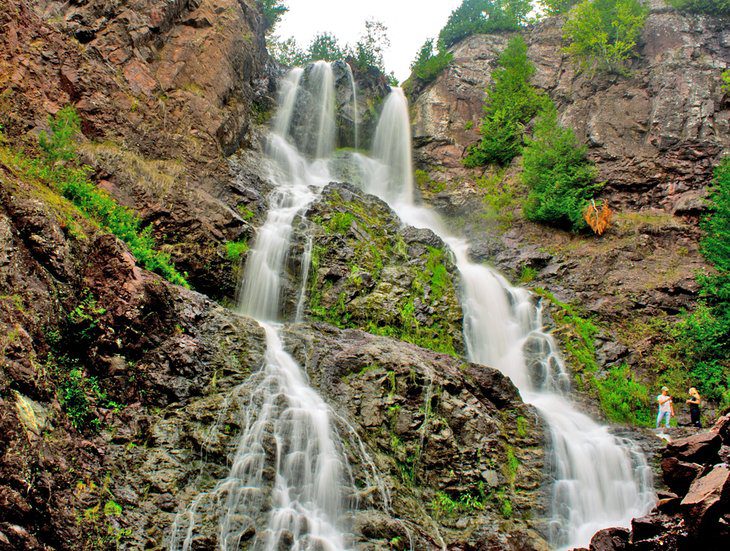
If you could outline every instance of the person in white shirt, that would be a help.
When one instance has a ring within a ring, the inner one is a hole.
[[[668,389],[665,385],[661,390],[661,393],[656,399],[659,405],[659,409],[656,424],[656,428],[659,428],[663,418],[666,428],[670,428],[670,418],[674,416],[674,413],[672,401],[672,397],[668,395]]]

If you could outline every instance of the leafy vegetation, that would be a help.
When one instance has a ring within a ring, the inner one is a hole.
[[[285,4],[279,0],[257,0],[257,2],[262,11],[264,19],[264,25],[267,32],[272,30],[276,25],[280,19],[288,10]]]
[[[525,125],[542,109],[548,104],[549,99],[538,91],[530,84],[530,80],[536,70],[527,58],[527,46],[522,36],[516,36],[511,40],[499,59],[500,68],[494,71],[492,77],[494,81],[487,92],[487,97],[484,108],[485,115],[481,124],[482,139],[477,145],[472,146],[465,161],[466,166],[472,167],[488,164],[508,165],[520,153],[523,143]]]
[[[27,177],[41,181],[59,192],[76,206],[89,218],[126,243],[137,260],[142,266],[161,275],[173,283],[188,287],[186,280],[174,267],[168,254],[157,250],[150,225],[142,229],[140,220],[131,210],[119,205],[112,197],[95,186],[89,178],[90,169],[78,163],[74,139],[80,132],[80,120],[73,107],[66,107],[49,119],[50,133],[42,133],[39,139],[39,144],[43,154],[36,158],[31,158],[18,153],[7,155],[13,165]]]
[[[726,92],[730,93],[730,70],[727,70],[722,73],[721,77],[723,82],[723,90]]]
[[[638,426],[652,426],[654,422],[652,407],[651,393],[647,386],[636,380],[634,375],[626,364],[622,364],[621,366],[611,369],[605,378],[593,380],[597,392],[601,407],[607,418],[611,421]]]
[[[586,222],[583,213],[592,197],[603,186],[594,182],[597,172],[595,166],[588,160],[585,146],[580,146],[572,130],[564,128],[557,122],[557,110],[553,106],[543,111],[536,122],[533,138],[529,139],[523,153],[524,170],[521,178],[530,191],[523,209],[526,219],[576,231],[586,228]]]
[[[439,48],[448,48],[467,37],[476,34],[504,31],[513,31],[518,29],[526,23],[528,15],[532,8],[530,0],[463,0],[462,4],[452,12],[445,26],[439,33]]]
[[[548,15],[559,15],[567,12],[576,4],[581,0],[538,0],[538,4],[543,8],[544,12]]]
[[[355,43],[354,56],[355,64],[362,70],[367,70],[372,67],[378,69],[381,73],[386,73],[383,57],[383,51],[391,45],[387,27],[382,22],[375,20],[368,20],[365,24],[365,29],[359,40]]]
[[[696,13],[702,13],[719,16],[730,14],[730,0],[669,0],[669,3],[674,7],[682,11],[686,11]]]
[[[327,32],[323,32],[315,36],[309,45],[307,51],[307,61],[312,62],[321,60],[326,61],[335,61],[345,59],[349,54],[346,46],[341,45],[335,36],[331,33]]]
[[[411,65],[411,69],[416,78],[425,83],[431,82],[446,68],[453,58],[453,54],[444,49],[440,51],[434,51],[434,40],[429,38],[419,50],[419,54]]]
[[[686,318],[684,330],[689,342],[687,349],[688,363],[692,366],[690,372],[695,379],[695,386],[709,398],[721,400],[724,408],[730,407],[730,228],[730,158],[725,158],[716,169],[714,183],[709,196],[709,214],[701,224],[705,234],[701,241],[701,250],[706,259],[715,268],[715,274],[699,276],[701,302],[697,309]]]
[[[247,241],[244,240],[240,241],[230,241],[226,243],[226,250],[227,256],[230,261],[234,263],[239,262],[242,256],[249,251],[249,247]]]
[[[638,0],[584,0],[572,9],[563,29],[564,37],[569,43],[565,51],[574,58],[584,70],[592,71],[596,70],[619,73],[624,72],[626,63],[634,54],[636,45],[648,14],[648,9]]]

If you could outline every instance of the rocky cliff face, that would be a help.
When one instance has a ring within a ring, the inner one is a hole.
[[[579,74],[575,65],[562,51],[562,18],[550,18],[531,28],[525,35],[529,48],[528,56],[538,70],[532,83],[547,92],[557,104],[564,124],[574,129],[578,137],[590,147],[590,157],[598,163],[599,179],[607,182],[604,194],[618,208],[658,208],[680,215],[696,213],[702,206],[698,200],[711,178],[713,165],[730,146],[730,96],[722,90],[719,75],[730,63],[730,33],[724,19],[705,16],[681,14],[667,8],[661,0],[653,3],[628,77]],[[467,147],[479,139],[478,127],[484,97],[499,55],[510,38],[510,34],[473,36],[454,46],[454,61],[435,82],[418,95],[414,104],[414,135],[425,162],[434,158],[440,166],[457,169]]]
[[[0,87],[3,91],[0,103],[0,121],[7,136],[16,142],[34,141],[33,136],[47,126],[47,116],[72,103],[82,117],[84,134],[91,142],[84,149],[85,159],[96,171],[96,179],[120,202],[136,210],[154,229],[158,240],[164,243],[181,271],[187,271],[194,286],[216,298],[231,297],[235,291],[235,269],[225,255],[225,242],[245,240],[252,232],[250,221],[261,210],[256,207],[260,185],[257,171],[238,166],[234,169],[240,176],[234,185],[224,156],[256,140],[254,127],[271,107],[270,93],[273,86],[264,43],[262,21],[253,0],[223,0],[108,2],[101,0],[67,3],[53,1],[31,2],[20,0],[0,6]]]
[[[702,200],[711,181],[713,166],[730,148],[730,98],[721,88],[720,72],[730,65],[730,36],[725,19],[678,13],[655,0],[627,76],[581,75],[562,51],[562,18],[548,18],[524,32],[529,57],[537,69],[532,83],[547,92],[557,105],[562,123],[572,128],[586,145],[606,185],[602,195],[616,211],[612,229],[601,238],[569,234],[525,221],[518,206],[524,193],[519,176],[519,161],[504,171],[466,169],[462,164],[467,146],[479,140],[479,125],[485,93],[500,54],[509,40],[509,34],[471,36],[453,48],[454,61],[434,83],[415,91],[412,99],[413,133],[420,172],[417,179],[424,200],[464,227],[474,243],[473,256],[496,265],[514,279],[547,290],[598,322],[597,338],[592,344],[602,368],[626,362],[651,384],[664,367],[655,349],[664,342],[666,329],[681,309],[691,307],[695,299],[697,273],[707,269],[698,249],[699,232],[696,222],[704,208]],[[563,343],[569,348],[570,325],[561,323]],[[582,369],[569,353],[574,368]]]

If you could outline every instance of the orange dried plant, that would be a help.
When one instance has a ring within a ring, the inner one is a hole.
[[[596,235],[602,235],[610,225],[613,212],[608,205],[608,203],[604,201],[600,209],[596,206],[595,201],[591,201],[591,204],[586,209],[583,214],[583,218]]]

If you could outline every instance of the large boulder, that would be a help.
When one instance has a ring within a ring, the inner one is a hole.
[[[701,465],[694,463],[683,462],[675,457],[668,457],[663,459],[660,464],[664,481],[671,490],[680,496],[684,496],[687,492],[690,486],[697,476],[699,476],[703,469]]]
[[[718,419],[715,424],[711,429],[712,432],[718,434],[722,439],[723,444],[730,447],[730,414],[726,414]]]
[[[691,536],[699,540],[713,541],[718,533],[718,523],[722,514],[727,512],[728,505],[730,505],[730,467],[723,465],[719,465],[706,475],[696,480],[691,486],[687,494],[681,502],[681,510]]]
[[[719,461],[719,457],[718,453],[722,444],[722,439],[719,434],[712,432],[704,432],[685,438],[679,439],[669,443],[664,453],[664,457],[675,457],[683,461],[687,461],[696,463],[713,464]]]
[[[596,533],[590,541],[589,551],[623,551],[628,549],[629,539],[629,529],[614,527],[616,528],[606,528]]]

